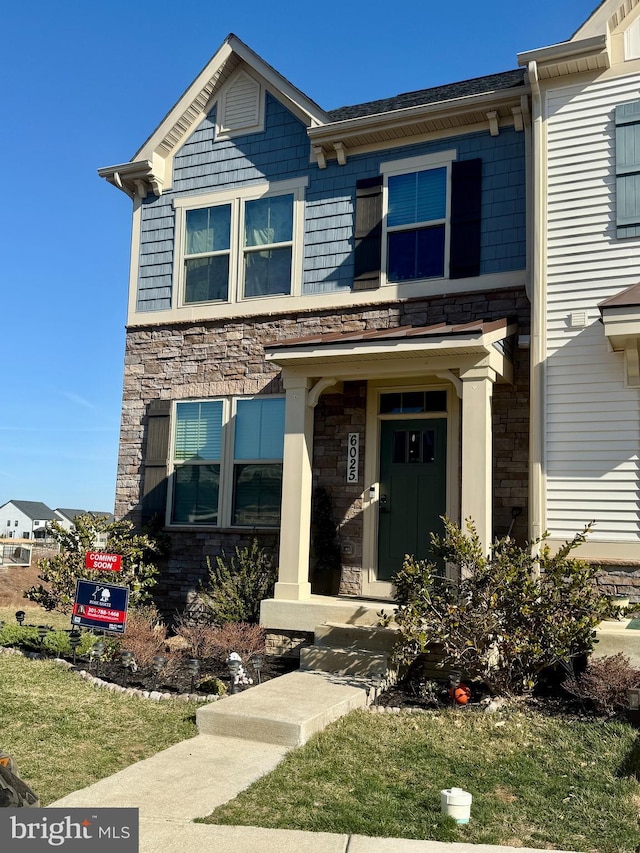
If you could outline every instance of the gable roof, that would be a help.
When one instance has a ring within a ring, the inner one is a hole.
[[[56,516],[54,512],[42,502],[23,501],[17,500],[12,500],[8,502],[32,520],[55,520]]]
[[[73,521],[76,516],[86,514],[86,510],[74,509],[56,508],[55,512],[62,515],[70,521]]]
[[[328,116],[316,103],[291,83],[231,32],[218,50],[136,153],[130,162],[100,169],[97,174],[132,196],[136,193],[144,198],[147,188],[151,188],[156,195],[160,195],[163,187],[169,185],[171,178],[171,161],[175,152],[192,130],[212,108],[225,84],[236,70],[243,66],[251,72],[267,90],[280,100],[289,110],[308,126],[316,125],[328,121]]]
[[[402,140],[401,144],[408,144],[412,136],[451,129],[458,132],[473,125],[489,127],[493,136],[497,133],[500,123],[511,124],[521,131],[528,111],[526,96],[528,90],[525,70],[519,69],[397,95],[393,97],[325,111],[260,57],[234,34],[230,34],[213,57],[129,162],[99,169],[99,175],[132,197],[145,197],[150,190],[158,197],[171,183],[173,158],[178,149],[225,91],[226,84],[238,70],[242,69],[256,80],[306,125],[311,144],[312,157],[322,169],[331,157],[344,166],[347,156],[369,146],[393,145],[394,140]]]
[[[91,511],[83,509],[74,509],[56,508],[55,512],[65,517],[68,521],[73,522],[77,516],[88,515],[94,518],[104,518],[108,520],[113,520],[113,516],[112,513],[104,511]]]
[[[335,109],[328,112],[331,121],[335,122],[393,111],[417,106],[444,102],[463,97],[525,86],[525,73],[522,68],[509,71],[401,94],[392,97]]]

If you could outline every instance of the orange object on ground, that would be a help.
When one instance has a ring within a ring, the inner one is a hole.
[[[470,689],[464,684],[460,684],[451,688],[449,692],[450,697],[454,702],[456,704],[466,705],[470,701],[471,693]]]

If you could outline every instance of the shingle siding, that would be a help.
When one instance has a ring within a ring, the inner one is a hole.
[[[380,163],[456,148],[460,160],[482,158],[481,275],[524,269],[526,260],[525,217],[525,167],[524,134],[502,128],[498,137],[491,137],[488,132],[479,132],[349,157],[344,167],[330,160],[325,170],[310,162],[310,149],[305,126],[272,96],[266,95],[265,132],[237,136],[230,140],[215,140],[215,110],[204,120],[175,156],[172,188],[160,198],[149,197],[143,206],[137,311],[171,309],[172,294],[174,219],[172,201],[174,197],[305,176],[309,179],[305,197],[304,250],[302,292],[306,294],[349,290],[353,282],[353,235],[356,180],[380,175]]]

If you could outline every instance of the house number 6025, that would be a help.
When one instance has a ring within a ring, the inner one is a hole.
[[[347,469],[346,482],[353,484],[358,483],[359,455],[359,433],[349,433],[348,438]]]

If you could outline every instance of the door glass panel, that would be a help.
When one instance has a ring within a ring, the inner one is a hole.
[[[423,444],[423,462],[427,463],[431,463],[435,462],[435,430],[424,430],[422,434]]]
[[[410,430],[408,433],[409,440],[408,441],[408,461],[411,463],[418,463],[422,460],[420,459],[421,451],[421,434],[420,430]]]
[[[405,463],[406,459],[406,442],[407,434],[405,430],[400,431],[394,431],[393,436],[393,446],[392,459],[393,463]]]

